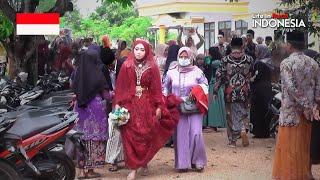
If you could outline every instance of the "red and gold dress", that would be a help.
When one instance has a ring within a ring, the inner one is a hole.
[[[162,94],[161,83],[159,69],[154,60],[149,45],[145,42],[140,40],[135,42],[135,44],[140,43],[144,45],[147,54],[141,63],[136,62],[133,54],[131,54],[122,66],[116,83],[115,100],[114,104],[116,104],[129,110],[130,114],[130,118],[127,124],[120,127],[125,156],[125,164],[131,169],[137,169],[146,166],[147,164],[167,141],[172,134],[179,120],[179,112],[177,107],[180,102],[173,96],[164,97]],[[156,114],[156,109],[161,107],[161,120],[157,119]]]

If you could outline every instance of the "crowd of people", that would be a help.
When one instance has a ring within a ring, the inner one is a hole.
[[[270,138],[269,126],[272,117],[268,112],[269,103],[273,97],[272,83],[281,83],[282,103],[279,120],[279,131],[275,152],[272,179],[312,179],[311,164],[320,162],[320,124],[314,120],[319,120],[320,86],[320,74],[318,53],[310,50],[305,50],[305,41],[303,32],[295,31],[287,33],[287,42],[273,41],[271,36],[257,37],[254,43],[255,32],[249,29],[244,37],[233,33],[230,44],[225,41],[224,32],[219,32],[218,43],[210,47],[207,56],[196,51],[204,44],[203,37],[196,31],[199,41],[197,45],[191,36],[186,38],[185,44],[181,42],[182,30],[180,30],[178,40],[156,45],[154,49],[148,41],[143,39],[136,39],[128,49],[126,41],[118,40],[116,50],[112,49],[111,41],[107,35],[103,36],[99,45],[89,38],[69,40],[67,33],[54,40],[49,50],[46,40],[39,48],[40,57],[50,56],[50,51],[55,55],[45,65],[39,60],[39,74],[44,73],[50,67],[58,71],[62,70],[71,76],[70,84],[76,95],[77,103],[74,110],[79,113],[79,121],[74,129],[84,133],[83,139],[85,143],[86,151],[77,150],[76,154],[78,167],[81,171],[79,178],[89,178],[101,176],[94,170],[103,167],[106,163],[110,164],[109,171],[117,171],[119,163],[124,161],[127,168],[131,170],[127,179],[135,179],[140,168],[143,176],[148,174],[148,164],[159,150],[165,146],[174,147],[175,169],[180,172],[186,172],[192,169],[202,173],[207,163],[207,157],[203,131],[219,131],[221,127],[227,129],[227,145],[231,148],[235,148],[240,138],[244,147],[250,146],[249,132],[253,134],[253,138]],[[127,124],[119,126],[108,121],[108,113],[124,107],[129,110],[130,118]]]

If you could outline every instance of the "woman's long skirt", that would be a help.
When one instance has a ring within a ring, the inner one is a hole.
[[[204,140],[202,132],[202,123],[203,115],[199,114],[193,114],[189,115],[181,115],[174,137],[175,159],[175,169],[188,169],[192,168],[192,165],[203,167],[207,164],[207,159]]]
[[[214,127],[225,128],[226,126],[226,113],[224,95],[224,89],[225,88],[221,87],[218,92],[218,95],[216,100],[211,101],[211,98],[209,98],[209,105],[208,114],[204,117],[203,124],[204,127]],[[212,95],[213,93],[215,81],[215,79],[214,77],[211,81],[209,88],[209,94]]]
[[[78,167],[81,169],[88,169],[99,168],[103,167],[105,161],[106,145],[108,137],[108,127],[106,115],[105,110],[105,106],[101,97],[98,95],[89,102],[85,108],[81,108],[76,105],[74,110],[79,113],[79,119],[74,129],[85,134],[82,137],[85,146],[85,150],[77,149],[77,155]]]

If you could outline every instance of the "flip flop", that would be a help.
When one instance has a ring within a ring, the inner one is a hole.
[[[110,172],[114,172],[118,171],[118,166],[114,165],[110,166],[112,167],[108,167],[110,168],[108,169]]]

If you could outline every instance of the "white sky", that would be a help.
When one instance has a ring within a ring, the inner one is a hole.
[[[77,6],[80,11],[80,14],[85,17],[91,14],[101,3],[100,0],[98,3],[97,0],[77,0],[76,6]]]

